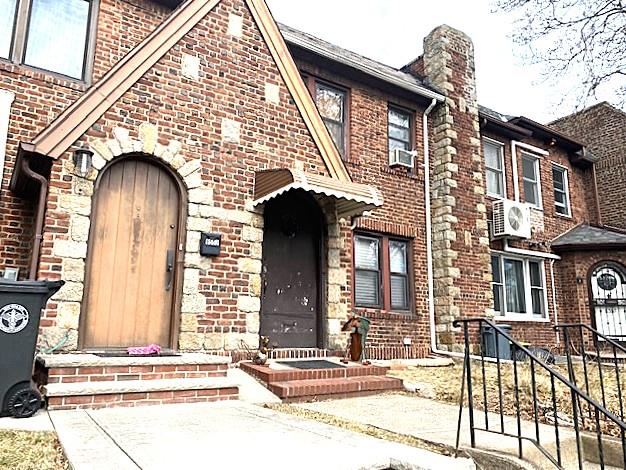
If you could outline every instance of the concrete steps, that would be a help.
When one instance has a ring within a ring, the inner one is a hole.
[[[231,358],[198,353],[182,354],[174,356],[146,357],[102,357],[91,354],[64,354],[39,356],[36,361],[35,378],[42,387],[49,410],[106,408],[117,406],[135,406],[170,403],[188,403],[238,399],[238,384],[226,377]]]
[[[267,388],[285,402],[295,402],[353,397],[403,389],[402,380],[385,376],[388,368],[377,366],[352,363],[345,365],[335,361],[340,366],[333,368],[305,369],[298,369],[289,366],[289,361],[279,363],[271,362],[267,365],[260,366],[247,362],[240,363],[240,368],[265,384]]]

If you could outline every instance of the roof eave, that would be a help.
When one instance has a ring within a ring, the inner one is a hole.
[[[485,113],[479,112],[479,115],[481,126],[488,130],[494,130],[503,133],[509,137],[518,138],[526,138],[532,136],[532,131],[529,130],[508,122],[497,119]]]
[[[552,245],[551,247],[553,251],[558,252],[591,251],[623,249],[626,249],[626,242],[622,243],[576,243],[561,245]]]

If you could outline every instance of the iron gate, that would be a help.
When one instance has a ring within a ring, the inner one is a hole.
[[[626,271],[621,265],[611,262],[603,262],[594,269],[590,277],[591,307],[596,329],[603,335],[621,340],[626,340]]]

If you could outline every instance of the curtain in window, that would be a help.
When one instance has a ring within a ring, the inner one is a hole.
[[[25,64],[66,75],[75,78],[82,78],[89,16],[90,2],[85,0],[32,0],[31,10],[26,48]]]
[[[526,313],[525,299],[524,274],[523,262],[519,260],[508,259],[504,259],[505,284],[506,292],[506,308],[508,313]]]
[[[16,4],[17,0],[0,0],[0,57],[5,58],[9,58],[16,11]]]
[[[379,261],[379,239],[363,237],[355,237],[355,301],[356,305],[376,306],[380,305],[380,284]]]
[[[530,261],[529,263],[531,288],[532,310],[534,315],[542,316],[542,318],[545,314],[544,293],[543,282],[540,263],[535,261]]]

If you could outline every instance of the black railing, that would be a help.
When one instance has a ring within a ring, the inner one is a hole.
[[[524,458],[524,441],[531,443],[551,462],[558,468],[564,468],[564,456],[563,445],[566,435],[572,436],[572,427],[576,448],[576,463],[579,470],[583,470],[583,436],[594,436],[597,462],[601,469],[605,468],[605,446],[609,445],[607,435],[619,436],[621,440],[621,453],[619,465],[626,468],[626,425],[620,415],[613,412],[576,384],[574,376],[567,377],[560,372],[558,366],[551,366],[514,339],[505,331],[489,320],[482,318],[455,320],[454,325],[462,328],[464,339],[464,356],[457,437],[457,449],[460,441],[461,422],[464,409],[464,390],[468,393],[467,401],[471,447],[476,447],[476,430],[516,438],[519,459]],[[486,357],[484,341],[478,341],[472,356],[472,338],[482,337],[484,328],[489,326],[496,346],[489,351],[497,357]],[[505,427],[506,415],[513,415],[515,422],[514,431]],[[477,425],[475,412],[481,408],[484,415],[484,426]],[[490,422],[489,412],[497,413],[496,423]],[[481,379],[478,392],[474,393],[477,377]],[[505,358],[506,349],[514,349],[515,353]],[[475,374],[477,366],[480,368],[480,376]],[[570,356],[568,365],[573,364]],[[501,350],[500,345],[508,346]]]

